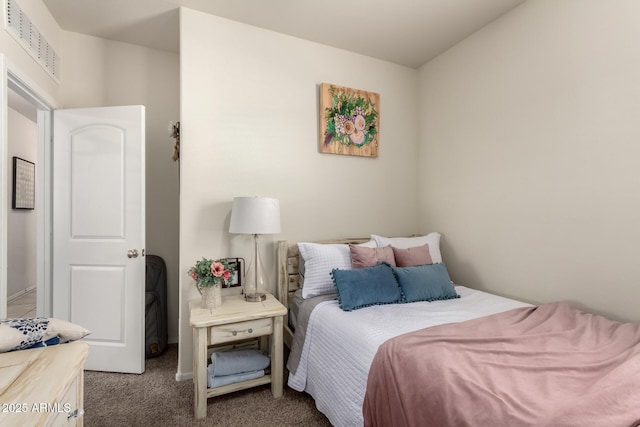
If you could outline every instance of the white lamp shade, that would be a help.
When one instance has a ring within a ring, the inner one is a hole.
[[[280,233],[281,229],[280,222],[280,211],[278,199],[259,197],[235,197],[233,201],[229,232],[240,234],[271,234]]]

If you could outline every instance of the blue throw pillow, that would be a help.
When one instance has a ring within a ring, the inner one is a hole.
[[[391,267],[386,263],[382,263],[374,266],[348,270],[333,269],[331,275],[332,279],[337,290],[339,303],[340,308],[345,311],[350,311],[365,307],[374,305],[396,303],[401,302],[402,295],[399,287]]]
[[[406,267],[401,267],[393,268],[393,272],[403,292],[405,302],[444,300],[448,299],[459,298],[452,284],[448,273],[446,267],[443,263],[438,263],[434,264]]]

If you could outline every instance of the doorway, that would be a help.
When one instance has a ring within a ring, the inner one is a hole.
[[[0,54],[0,67],[3,71],[1,91],[7,95],[1,97],[0,116],[7,129],[0,137],[0,156],[2,175],[0,179],[0,211],[2,215],[0,253],[0,317],[29,317],[40,316],[51,317],[51,252],[50,235],[51,225],[50,185],[51,179],[50,154],[51,146],[45,142],[51,140],[51,117],[53,105],[38,94],[13,70],[2,62],[4,58]],[[13,209],[13,182],[14,156],[34,166],[33,209]]]
[[[37,249],[37,210],[41,207],[34,204],[35,181],[25,181],[32,176],[28,172],[34,172],[38,155],[37,107],[10,87],[7,91],[7,156],[6,163],[7,194],[11,202],[7,215],[7,318],[35,317],[37,313],[37,285],[36,281]],[[36,181],[40,177],[33,173],[33,177]]]

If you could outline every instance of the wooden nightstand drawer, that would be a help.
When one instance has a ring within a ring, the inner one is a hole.
[[[267,335],[272,334],[272,318],[267,318],[265,319],[259,319],[225,325],[215,326],[210,327],[210,342],[222,343]]]

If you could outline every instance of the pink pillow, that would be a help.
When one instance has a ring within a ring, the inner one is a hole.
[[[422,265],[433,264],[433,262],[429,250],[428,244],[404,249],[393,247],[392,248],[397,267],[406,267]]]
[[[391,246],[371,248],[361,246],[357,246],[350,244],[349,247],[352,263],[352,268],[358,268],[374,266],[386,261],[391,267],[396,267],[394,253]]]

